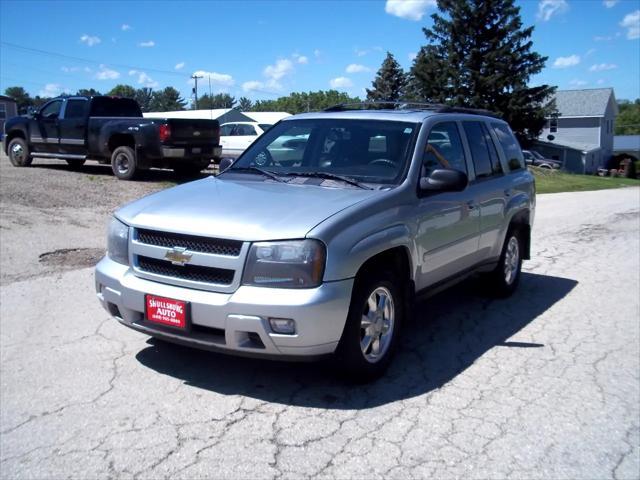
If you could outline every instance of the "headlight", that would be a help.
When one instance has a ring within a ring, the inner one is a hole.
[[[125,265],[129,265],[128,254],[129,227],[114,217],[111,221],[108,230],[107,254],[112,260]]]
[[[325,245],[316,240],[304,240],[273,242],[266,242],[254,243],[250,249],[243,276],[243,284],[248,285],[278,288],[309,288],[316,287],[321,284],[324,271],[326,252]]]

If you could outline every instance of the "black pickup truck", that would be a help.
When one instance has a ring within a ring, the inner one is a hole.
[[[30,166],[34,157],[63,159],[73,167],[79,167],[88,159],[111,165],[114,173],[119,179],[131,180],[139,171],[153,167],[170,168],[181,174],[193,174],[207,167],[213,158],[219,158],[221,151],[219,143],[219,123],[215,120],[159,118],[144,118],[140,108],[134,99],[102,96],[80,97],[57,97],[30,114],[9,119],[5,124],[4,148],[13,166]]]

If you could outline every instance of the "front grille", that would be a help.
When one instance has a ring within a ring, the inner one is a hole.
[[[174,265],[170,262],[147,257],[138,256],[138,266],[141,271],[152,274],[176,278],[190,281],[224,285],[231,285],[234,275],[234,270],[225,269],[192,265],[188,265],[182,266]]]
[[[230,240],[188,235],[166,232],[138,229],[137,234],[137,240],[141,243],[169,248],[180,247],[190,250],[188,251],[238,257],[240,253],[242,245],[241,241]]]

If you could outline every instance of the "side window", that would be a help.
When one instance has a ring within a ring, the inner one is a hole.
[[[464,152],[458,128],[456,122],[445,122],[434,125],[429,135],[423,158],[423,175],[427,177],[434,169],[447,168],[455,169],[467,174]]]
[[[43,118],[58,118],[60,110],[62,104],[62,100],[57,100],[47,104],[41,111],[40,113]]]
[[[503,172],[502,164],[501,164],[496,146],[490,134],[487,126],[483,122],[482,127],[489,151],[491,161],[492,171],[495,174],[502,174]]]
[[[86,100],[76,100],[72,99],[67,101],[64,115],[65,119],[76,118],[84,118],[86,115],[86,110],[88,103]]]
[[[237,127],[237,131],[236,135],[245,136],[253,136],[257,135],[255,128],[251,125],[242,124],[238,124]]]
[[[0,103],[0,119],[5,119],[6,117],[6,107],[4,103]]]
[[[234,125],[232,124],[226,124],[220,127],[220,136],[229,136]]]
[[[476,178],[488,177],[492,175],[492,168],[489,151],[481,122],[463,122],[463,127],[468,141],[475,170]]]
[[[512,171],[524,168],[524,159],[519,145],[508,126],[504,124],[492,123],[492,127],[498,139],[507,160],[510,170]]]

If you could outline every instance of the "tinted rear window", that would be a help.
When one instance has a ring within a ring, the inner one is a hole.
[[[94,98],[91,103],[91,111],[90,116],[97,117],[142,117],[142,113],[140,108],[135,100],[127,98],[122,98],[100,97],[98,98]]]
[[[510,170],[516,170],[524,168],[524,158],[520,147],[517,141],[513,135],[509,127],[503,124],[492,123],[492,127],[501,145],[507,160]]]

